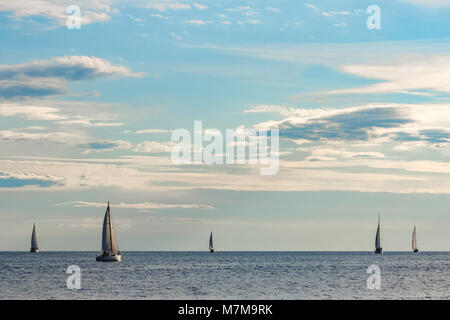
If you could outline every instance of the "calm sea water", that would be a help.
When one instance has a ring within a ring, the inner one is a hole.
[[[378,256],[372,253],[314,252],[221,252],[211,255],[207,252],[124,252],[122,263],[103,263],[95,261],[96,252],[42,252],[37,255],[24,252],[0,252],[0,299],[7,299],[450,299],[450,253],[387,253]],[[81,290],[67,290],[66,281],[69,276],[66,272],[68,265],[78,265],[81,269]],[[381,290],[369,290],[366,283],[370,274],[366,273],[368,267],[373,264],[378,265],[381,271]]]

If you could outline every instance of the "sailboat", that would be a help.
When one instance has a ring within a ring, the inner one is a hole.
[[[209,242],[209,249],[210,253],[215,253],[215,250],[213,246],[213,239],[212,230],[210,235]]]
[[[33,229],[31,239],[31,246],[30,253],[38,253],[39,251],[37,239],[36,235],[35,224],[33,224]]]
[[[108,204],[105,215],[103,224],[102,239],[102,251],[103,251],[102,255],[96,257],[96,261],[109,262],[121,262],[121,255],[119,250],[117,244],[115,237],[114,230],[112,226],[110,211],[110,205],[108,201]]]
[[[375,245],[375,254],[382,254],[383,252],[383,250],[381,246],[381,242],[380,227],[380,215],[378,215],[378,225],[376,234]]]
[[[416,232],[416,226],[414,226],[412,237],[412,249],[414,253],[418,253],[419,251],[417,247]]]

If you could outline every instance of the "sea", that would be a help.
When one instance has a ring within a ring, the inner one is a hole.
[[[207,252],[122,252],[122,263],[95,262],[96,252],[43,252],[36,254],[21,252],[0,252],[0,299],[208,299],[327,299],[450,299],[450,253],[444,252],[387,252],[381,256],[370,252],[218,252],[214,254]]]

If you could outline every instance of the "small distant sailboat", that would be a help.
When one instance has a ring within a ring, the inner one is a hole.
[[[213,246],[213,237],[212,230],[210,235],[209,242],[209,250],[211,254],[216,252],[215,251],[215,250]]]
[[[103,224],[102,239],[102,251],[103,251],[102,255],[96,257],[96,261],[109,262],[121,262],[121,256],[115,237],[114,230],[112,226],[110,211],[110,207],[109,202],[106,211]]]
[[[412,249],[414,253],[418,253],[419,251],[417,247],[416,230],[416,226],[414,226],[412,237]]]
[[[383,250],[381,246],[381,242],[380,227],[380,215],[378,215],[378,224],[375,241],[375,254],[382,254],[383,252]]]
[[[30,253],[38,253],[39,251],[37,239],[36,235],[35,224],[33,224],[33,229],[31,239],[31,246]]]

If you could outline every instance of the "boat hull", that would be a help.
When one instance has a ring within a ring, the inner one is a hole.
[[[96,257],[96,261],[103,262],[120,262],[121,260],[121,255],[112,255],[114,256],[107,255],[105,256],[101,255],[103,256],[98,256]]]
[[[39,253],[39,250],[37,249],[32,249],[31,248],[30,253]]]
[[[417,253],[420,251],[417,249],[416,249],[412,252]]]
[[[210,249],[210,253],[212,254],[216,252],[215,251],[214,249]]]
[[[383,254],[383,249],[381,248],[377,248],[376,247],[375,254]]]

